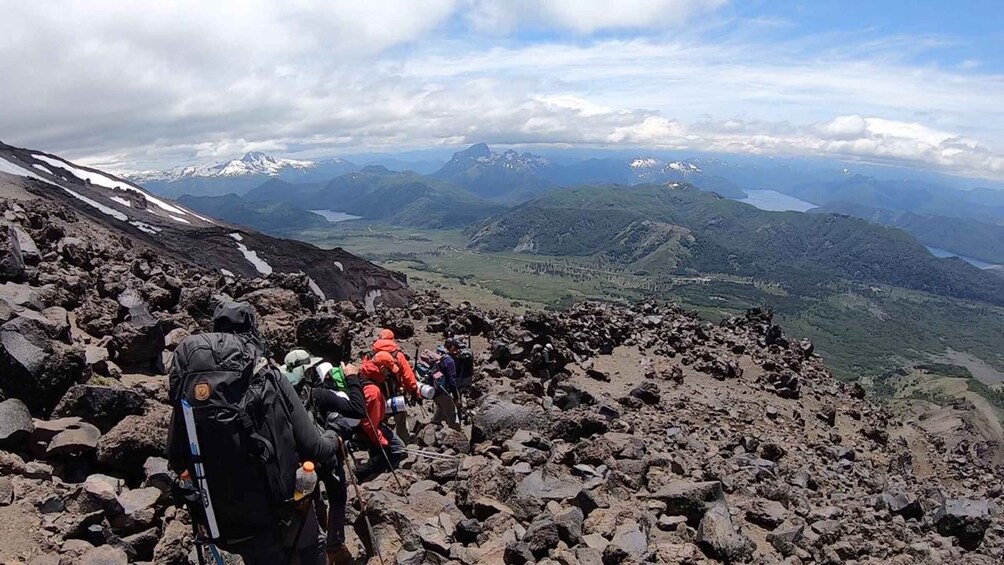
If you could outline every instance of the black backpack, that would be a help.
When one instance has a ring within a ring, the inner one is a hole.
[[[215,332],[187,337],[175,350],[170,383],[170,392],[174,413],[171,454],[182,457],[192,478],[197,476],[189,445],[181,401],[186,400],[192,407],[205,477],[221,538],[225,540],[241,538],[273,528],[284,515],[295,489],[295,474],[299,465],[292,428],[292,407],[280,388],[277,379],[283,378],[264,356],[264,344],[254,331],[247,333]],[[216,329],[244,329],[229,327],[216,323]]]
[[[456,367],[457,386],[462,389],[471,387],[474,371],[474,358],[473,354],[469,348],[463,348],[457,355],[453,356]]]

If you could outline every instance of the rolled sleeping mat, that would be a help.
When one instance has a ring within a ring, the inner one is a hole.
[[[427,384],[421,384],[419,390],[422,397],[426,399],[433,399],[435,395],[435,387],[431,385]]]
[[[386,413],[390,415],[406,412],[407,408],[405,398],[404,396],[395,396],[386,400]]]

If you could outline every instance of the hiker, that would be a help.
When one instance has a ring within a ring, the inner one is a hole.
[[[361,434],[356,434],[357,439],[361,437],[366,443],[369,455],[368,461],[356,467],[356,475],[359,482],[365,482],[371,480],[383,472],[394,469],[406,456],[404,443],[383,421],[385,417],[387,398],[384,386],[390,387],[388,381],[392,381],[402,370],[392,355],[385,351],[377,352],[371,359],[364,359],[360,367],[360,377],[366,408],[366,415],[360,423]]]
[[[440,346],[435,353],[425,350],[421,357],[422,365],[425,370],[426,382],[434,387],[433,401],[435,406],[431,422],[433,425],[444,421],[450,427],[457,430],[461,429],[457,413],[456,404],[454,399],[457,394],[455,379],[455,364],[444,348]]]
[[[315,410],[327,422],[326,427],[336,431],[344,441],[349,441],[361,422],[366,416],[366,404],[358,369],[351,364],[334,367],[328,363],[321,363],[316,367],[317,385],[311,392],[311,403]],[[327,529],[326,552],[329,564],[334,565],[351,562],[352,555],[345,545],[345,528],[347,501],[347,484],[344,465],[338,465],[330,479],[324,482],[331,507],[328,514]]]
[[[311,382],[315,367],[322,362],[323,358],[313,356],[306,350],[299,347],[288,352],[280,369],[304,403],[308,401],[311,388]]]
[[[253,310],[248,303],[223,302],[214,311],[214,332],[187,337],[176,349],[169,381],[173,416],[168,432],[168,452],[170,467],[180,475],[185,472],[195,480],[202,504],[197,508],[192,504],[193,520],[207,529],[211,543],[241,556],[247,565],[297,562],[304,565],[322,565],[325,560],[322,535],[315,514],[302,504],[292,505],[300,463],[309,462],[328,472],[338,467],[340,440],[334,431],[321,431],[314,423],[291,384],[265,356],[267,348],[257,328]]]
[[[464,346],[457,337],[450,337],[444,344],[446,352],[453,361],[456,391],[453,397],[456,404],[459,418],[465,418],[464,405],[464,397],[468,395],[473,379],[473,370],[474,366],[473,355],[469,348]]]
[[[416,377],[407,355],[401,350],[395,339],[395,335],[391,329],[381,329],[378,334],[378,339],[372,344],[372,353],[387,352],[392,356],[401,370],[393,381],[393,388],[388,391],[388,397],[397,396],[402,389],[411,405],[422,402]],[[407,411],[401,411],[394,415],[396,433],[405,444],[410,443],[410,431],[407,424]]]
[[[552,377],[552,369],[554,362],[554,355],[552,343],[547,343],[546,345],[536,344],[532,347],[530,362],[531,369],[538,378],[542,380],[546,380]]]

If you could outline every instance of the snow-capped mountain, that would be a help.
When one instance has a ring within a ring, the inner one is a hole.
[[[239,159],[180,167],[166,171],[145,171],[128,174],[126,178],[155,192],[174,197],[186,194],[202,196],[226,194],[230,192],[242,194],[262,184],[271,178],[277,178],[290,182],[323,182],[358,169],[355,164],[337,157],[314,161],[277,158],[261,152],[248,152]]]
[[[543,157],[529,153],[519,153],[511,149],[500,153],[494,152],[483,142],[454,154],[451,160],[431,177],[451,181],[482,197],[504,201],[519,201],[552,187],[553,183],[542,176],[552,164]]]
[[[89,226],[96,238],[113,241],[125,248],[148,248],[155,252],[225,276],[263,277],[276,273],[306,272],[320,297],[363,301],[379,295],[385,303],[403,305],[409,294],[404,276],[384,269],[339,249],[325,250],[298,241],[275,238],[201,215],[172,200],[152,194],[134,183],[103,171],[78,165],[60,157],[38,151],[14,147],[0,143],[0,196],[43,200],[53,203],[75,221]]]
[[[675,161],[667,162],[651,157],[639,157],[632,160],[629,166],[641,182],[659,182],[663,176],[674,177],[670,180],[683,180],[693,175],[698,175],[702,172],[699,166],[689,161]]]

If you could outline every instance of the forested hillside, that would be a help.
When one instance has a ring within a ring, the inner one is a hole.
[[[778,281],[801,293],[812,294],[819,285],[841,279],[867,283],[886,284],[947,296],[1004,305],[1004,280],[957,260],[937,260],[917,241],[904,232],[843,216],[763,211],[749,205],[703,193],[687,184],[668,186],[602,186],[555,191],[467,229],[471,247],[487,251],[516,250],[548,255],[602,255],[633,266],[648,257],[647,251],[665,251],[678,242],[674,254],[657,263],[646,261],[646,268],[669,274],[723,273]]]

